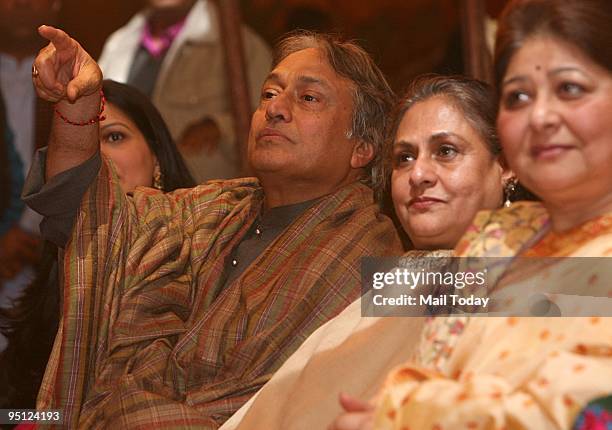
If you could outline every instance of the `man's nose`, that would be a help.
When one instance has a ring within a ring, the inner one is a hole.
[[[291,121],[292,117],[291,110],[291,103],[287,94],[281,93],[276,95],[267,102],[266,107],[266,119],[270,121],[280,121],[287,122]]]

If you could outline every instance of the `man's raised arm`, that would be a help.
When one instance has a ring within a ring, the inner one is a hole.
[[[46,177],[47,181],[59,173],[83,163],[94,155],[98,149],[99,143],[98,135],[101,104],[100,90],[102,86],[102,74],[97,64],[85,50],[73,39],[61,30],[48,26],[40,26],[39,33],[51,42],[40,51],[34,62],[33,71],[33,82],[39,97],[54,103],[59,114],[54,117],[46,160]]]

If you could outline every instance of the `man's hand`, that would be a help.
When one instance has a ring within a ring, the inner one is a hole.
[[[328,430],[373,430],[373,418],[374,406],[371,404],[345,394],[340,394],[339,401],[345,412],[339,415],[330,426]]]
[[[39,96],[48,101],[55,103],[65,99],[73,103],[82,97],[97,93],[102,86],[102,73],[97,64],[78,42],[71,38],[63,31],[50,26],[42,25],[38,30],[41,36],[51,42],[40,51],[34,62],[33,73],[33,82]]]
[[[102,73],[97,64],[79,43],[62,31],[51,26],[40,26],[39,33],[51,42],[40,51],[34,62],[32,75],[35,88],[39,96],[48,101],[57,103],[56,110],[62,114],[54,117],[47,155],[45,176],[47,180],[64,171],[81,164],[95,154],[99,150],[98,120],[100,119],[101,99],[99,91],[102,86]],[[85,126],[78,126],[74,124],[88,124]]]
[[[206,154],[211,155],[217,150],[221,136],[220,131],[216,123],[211,118],[206,118],[189,126],[183,134],[179,142],[179,149],[183,155],[187,155],[196,154],[205,151]]]

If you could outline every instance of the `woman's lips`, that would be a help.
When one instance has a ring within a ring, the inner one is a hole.
[[[570,150],[576,148],[572,145],[558,144],[550,144],[546,145],[537,145],[533,147],[531,152],[533,157],[537,159],[547,160],[556,158]]]
[[[444,203],[444,201],[440,199],[432,197],[418,197],[410,200],[408,204],[409,208],[417,210],[426,210],[439,203]]]

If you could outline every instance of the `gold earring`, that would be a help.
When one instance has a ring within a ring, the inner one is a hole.
[[[161,171],[161,170],[158,163],[155,167],[154,172],[154,178],[153,187],[159,190],[163,190],[163,181]]]
[[[504,187],[504,207],[508,208],[511,207],[512,203],[511,197],[513,197],[515,193],[517,185],[517,181],[518,182],[516,178],[512,177],[506,183]]]

